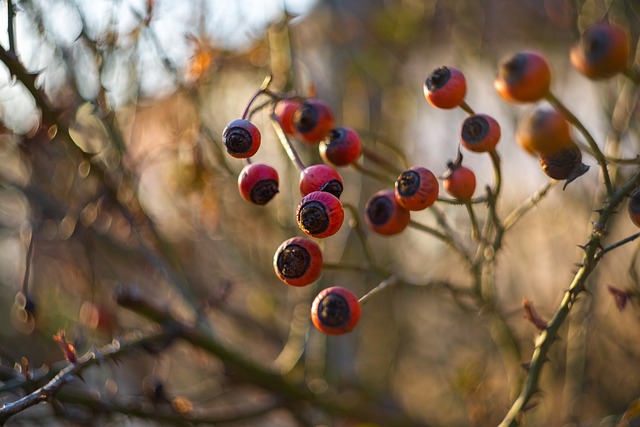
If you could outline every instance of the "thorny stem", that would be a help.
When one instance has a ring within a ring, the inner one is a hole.
[[[519,417],[532,398],[539,390],[539,383],[543,365],[548,358],[549,351],[553,343],[557,340],[560,328],[568,316],[579,294],[585,290],[586,282],[591,273],[596,267],[602,256],[599,256],[601,243],[606,235],[606,226],[620,204],[637,185],[640,181],[640,171],[624,185],[621,189],[609,196],[592,227],[589,239],[584,248],[584,253],[581,265],[555,313],[545,329],[536,340],[535,348],[528,366],[528,371],[520,393],[501,423],[500,427],[511,427],[519,425]]]
[[[626,244],[634,241],[640,237],[640,233],[636,233],[630,236],[601,249],[596,256],[597,260],[601,259],[605,254]]]
[[[586,139],[592,154],[598,163],[600,167],[606,189],[608,195],[611,195],[614,191],[610,176],[607,167],[607,162],[605,157],[593,137],[583,124],[553,93],[549,92],[546,98],[549,103],[560,112],[561,112],[570,123],[575,126]]]

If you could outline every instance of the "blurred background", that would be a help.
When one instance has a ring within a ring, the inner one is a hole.
[[[390,238],[363,231],[377,266],[406,278],[405,283],[384,291],[365,305],[359,326],[349,335],[328,338],[309,326],[309,303],[320,289],[339,284],[362,296],[387,277],[367,267],[359,225],[365,202],[384,185],[352,168],[339,168],[346,186],[341,201],[356,208],[338,234],[320,242],[327,267],[318,283],[306,288],[287,287],[273,274],[272,256],[283,240],[301,234],[293,216],[299,200],[298,173],[278,143],[266,110],[252,117],[264,138],[255,160],[273,165],[280,174],[280,194],[265,207],[251,205],[239,197],[236,178],[244,163],[225,154],[220,134],[227,123],[241,116],[248,101],[270,73],[272,91],[305,95],[312,89],[333,108],[337,124],[357,128],[368,148],[393,159],[388,142],[405,154],[413,165],[425,166],[441,177],[457,152],[462,110],[437,110],[426,103],[421,89],[427,75],[439,65],[452,65],[466,73],[469,106],[498,118],[502,128],[503,191],[497,214],[505,216],[548,182],[537,161],[517,146],[514,136],[518,118],[533,106],[505,104],[492,88],[498,62],[519,50],[537,50],[547,56],[553,71],[552,90],[586,125],[608,154],[634,158],[639,151],[637,89],[622,77],[593,83],[570,66],[568,50],[587,26],[605,19],[627,30],[634,53],[640,30],[640,3],[636,0],[260,0],[171,2],[162,0],[42,0],[1,2],[0,43],[10,49],[8,10],[14,9],[14,50],[55,114],[69,123],[69,134],[80,151],[63,142],[24,85],[0,65],[0,314],[0,356],[6,382],[23,356],[34,369],[64,359],[52,336],[62,327],[80,353],[148,323],[114,302],[116,287],[130,287],[189,322],[198,308],[224,345],[319,392],[331,389],[343,400],[355,399],[392,414],[401,414],[430,426],[497,425],[511,405],[538,331],[523,318],[522,301],[526,296],[545,320],[554,313],[582,255],[577,245],[587,242],[593,211],[600,201],[598,168],[594,158],[584,157],[592,170],[563,191],[558,185],[507,234],[496,263],[496,306],[511,330],[516,350],[504,350],[483,308],[455,298],[436,284],[451,283],[463,290],[472,284],[458,257],[443,243],[413,228]],[[640,393],[638,305],[619,311],[606,286],[638,290],[638,244],[630,243],[607,255],[589,281],[589,294],[580,297],[544,370],[539,398],[527,417],[529,425],[610,425]],[[143,352],[85,371],[84,382],[73,382],[59,405],[39,405],[11,419],[15,425],[154,425],[159,420],[87,403],[74,405],[70,396],[89,394],[99,401],[163,405],[158,396],[183,397],[201,414],[261,406],[270,393],[230,376],[223,362],[180,342],[165,349]],[[357,425],[341,414],[277,405],[263,414],[222,424],[244,426]],[[494,178],[489,156],[465,153],[465,164],[478,174],[478,196]],[[465,207],[441,205],[459,235],[469,240],[470,226]],[[612,221],[608,241],[614,242],[638,231],[623,212]],[[305,165],[322,162],[315,147],[296,144]],[[437,222],[427,209],[411,218],[434,227]],[[623,183],[635,168],[621,166],[614,174]],[[105,175],[93,173],[90,159],[104,164]],[[613,115],[621,109],[626,122]]]

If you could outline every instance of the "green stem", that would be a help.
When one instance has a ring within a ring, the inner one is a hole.
[[[471,234],[473,240],[478,241],[480,237],[478,222],[474,211],[473,206],[470,202],[466,202],[465,205],[467,211],[470,219],[472,229]]]
[[[463,100],[459,107],[463,110],[469,115],[474,115],[475,113],[473,109],[471,108],[467,102]]]

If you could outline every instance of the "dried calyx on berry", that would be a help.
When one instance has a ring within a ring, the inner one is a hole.
[[[570,183],[579,177],[583,175],[589,170],[589,166],[582,163],[582,155],[578,145],[572,144],[556,152],[548,154],[541,154],[540,160],[540,164],[545,174],[553,179],[560,180],[566,180],[563,189]]]
[[[269,202],[279,191],[279,179],[277,171],[273,167],[263,164],[254,163],[245,166],[242,170],[238,177],[238,188],[241,195],[245,200],[258,205],[263,205]]]
[[[429,103],[437,108],[450,109],[460,106],[463,102],[465,98],[467,89],[466,84],[466,80],[463,73],[455,67],[447,66],[442,66],[431,72],[425,81],[423,88],[424,96]]]
[[[429,169],[422,167],[413,167],[400,174],[395,184],[395,196],[398,203],[406,209],[415,211],[422,210],[430,206],[436,201],[439,194],[439,185],[436,177]]]
[[[394,190],[387,189],[383,189],[374,194],[369,200],[365,207],[365,222],[370,229],[377,233],[385,235],[393,235],[402,232],[408,225],[410,221],[410,212],[398,203]]]
[[[224,144],[229,155],[238,158],[247,158],[253,156],[259,149],[261,141],[261,136],[257,127],[252,123],[244,119],[237,119],[228,124],[223,131],[222,135]]]
[[[356,131],[347,127],[338,127],[330,130],[319,146],[319,151],[322,158],[325,162],[338,166],[346,166],[356,161],[360,157],[362,150],[362,142]]]
[[[315,327],[322,332],[333,335],[340,335],[352,331],[360,320],[361,314],[361,307],[357,298],[351,291],[339,286],[333,286],[322,291],[317,295],[312,304],[311,313],[312,321]]]
[[[461,144],[467,149],[474,152],[488,152],[494,149],[499,141],[501,136],[501,128],[497,121],[491,116],[484,114],[474,114],[467,117],[464,121],[461,128],[460,137]]]
[[[322,253],[318,244],[309,239],[300,237],[296,237],[287,240],[281,244],[274,255],[273,264],[276,273],[280,280],[289,285],[294,286],[306,286],[316,281],[319,277],[322,271],[322,266],[323,260]]]
[[[323,238],[328,237],[338,232],[341,227],[344,220],[344,211],[340,200],[332,194],[322,191],[315,191],[303,197],[296,211],[296,217],[299,228],[308,235],[318,238]]]
[[[329,106],[324,102],[317,99],[308,99],[300,104],[293,116],[294,134],[297,138],[306,143],[315,144],[322,140],[334,126],[334,117],[333,112]]]

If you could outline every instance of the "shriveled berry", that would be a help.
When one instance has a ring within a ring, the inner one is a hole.
[[[488,152],[494,149],[499,141],[501,136],[501,128],[497,121],[491,116],[484,114],[475,114],[467,117],[463,122],[460,134],[460,140],[462,145],[467,149],[474,152]]]
[[[387,189],[383,189],[374,194],[369,200],[365,207],[365,222],[370,229],[375,232],[384,235],[393,235],[402,232],[408,225],[410,221],[410,211],[399,204],[396,198],[394,190]]]
[[[453,197],[462,201],[469,201],[473,196],[476,186],[476,177],[472,170],[459,164],[449,163],[448,165],[448,169],[443,178],[443,188]]]
[[[545,174],[553,179],[560,180],[566,180],[563,188],[573,181],[587,172],[590,167],[582,163],[582,155],[578,145],[572,144],[559,151],[549,154],[541,154],[540,160],[540,164]]]
[[[634,224],[638,227],[640,227],[640,189],[636,189],[630,196],[628,202],[628,213],[630,218]]]
[[[319,149],[320,154],[325,162],[338,166],[346,166],[354,162],[360,157],[362,150],[362,142],[357,132],[350,128],[346,127],[338,127],[331,130],[320,144]]]
[[[334,115],[332,110],[329,105],[322,101],[317,99],[308,99],[300,104],[293,116],[294,131],[294,135],[303,142],[310,144],[315,144],[321,141],[329,132],[334,126]]]
[[[612,77],[619,73],[623,72],[628,66],[630,55],[630,48],[628,36],[623,29],[614,25],[605,23],[601,23],[590,27],[582,34],[580,41],[573,46],[570,51],[570,60],[573,66],[582,74],[591,79],[603,79]]]
[[[307,166],[300,174],[300,190],[301,196],[305,196],[310,193],[316,191],[324,191],[330,193],[339,198],[343,190],[343,182],[342,178],[338,172],[330,166],[323,164]]]
[[[274,113],[278,122],[286,134],[291,135],[295,134],[295,130],[293,118],[295,113],[298,109],[301,103],[298,99],[282,99],[276,103],[274,109]]]
[[[516,132],[516,141],[528,152],[534,155],[541,154],[551,154],[559,151],[573,144],[571,137],[571,129],[569,124],[563,114],[554,109],[546,107],[536,107],[521,118],[518,124]]]
[[[361,314],[361,307],[357,298],[352,292],[345,288],[338,286],[333,286],[322,291],[316,296],[312,304],[311,311],[312,322],[317,329],[324,333],[332,335],[339,335],[347,333],[353,330],[360,320]]]
[[[328,237],[336,233],[340,228],[344,220],[344,211],[340,200],[332,194],[322,191],[315,191],[303,197],[296,211],[296,217],[299,228],[308,235],[318,238],[323,238]]]
[[[544,98],[549,92],[551,80],[551,72],[550,67],[546,59],[541,55],[535,52],[529,51],[516,53],[504,62],[500,64],[497,77],[494,82],[494,86],[499,95],[506,101],[514,103],[519,103],[536,102]]]
[[[443,66],[432,71],[425,81],[423,88],[424,96],[429,103],[437,108],[450,109],[457,107],[464,101],[467,89],[466,80],[463,73],[455,67],[447,66]]]
[[[283,242],[279,247],[274,255],[273,264],[276,273],[280,280],[289,285],[298,287],[308,285],[314,282],[320,277],[322,270],[323,256],[320,248],[317,243],[307,238],[299,237],[294,237]]]
[[[422,210],[432,205],[436,200],[439,194],[439,184],[437,178],[429,169],[417,166],[402,172],[396,181],[395,186],[395,197],[399,205],[406,209],[416,211]]]
[[[241,195],[245,200],[258,205],[263,205],[269,202],[279,191],[279,179],[277,171],[273,167],[263,164],[254,163],[245,166],[240,173],[238,177],[238,188]]]
[[[247,120],[242,119],[238,119],[229,123],[225,128],[222,135],[224,144],[228,153],[233,157],[240,158],[247,158],[253,156],[259,149],[261,141],[261,135],[259,130],[254,124]]]

